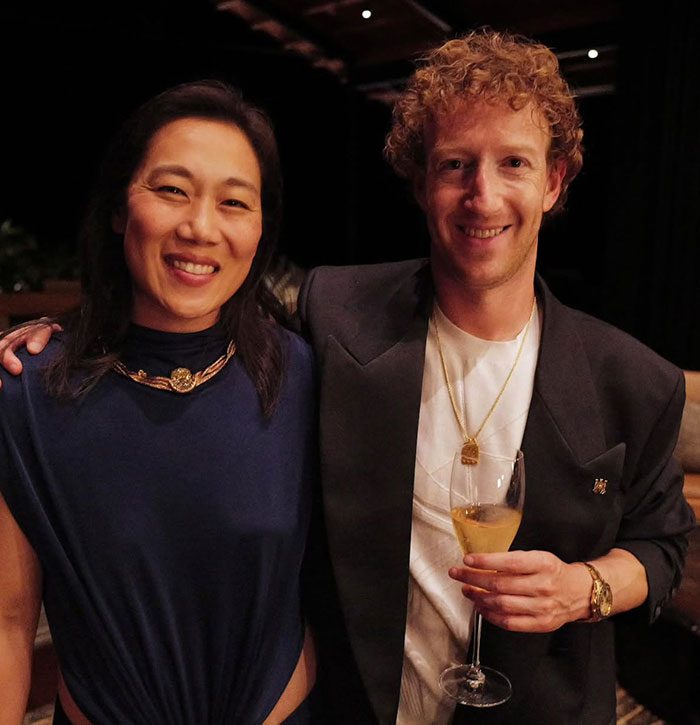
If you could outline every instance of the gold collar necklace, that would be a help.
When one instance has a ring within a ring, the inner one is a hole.
[[[193,373],[188,368],[176,368],[171,372],[170,377],[160,376],[149,376],[142,368],[136,372],[128,370],[121,361],[115,361],[111,367],[114,371],[140,384],[162,390],[179,393],[188,393],[215,376],[227,363],[235,353],[235,343],[230,341],[225,353],[204,370]]]
[[[464,443],[461,452],[461,462],[466,465],[473,465],[479,463],[480,451],[477,439],[502,397],[512,377],[522,353],[530,328],[536,306],[536,300],[534,301],[532,311],[527,323],[524,334],[511,369],[502,387],[495,400],[475,434],[471,437],[467,431],[456,404],[449,378],[441,344],[437,320],[434,309],[431,316],[435,331],[438,349],[442,365],[443,372],[450,400],[454,414],[464,439]]]

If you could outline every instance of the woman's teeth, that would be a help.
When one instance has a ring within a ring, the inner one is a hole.
[[[177,260],[173,260],[172,263],[173,267],[191,274],[202,275],[211,274],[215,272],[215,267],[211,265],[197,264]]]

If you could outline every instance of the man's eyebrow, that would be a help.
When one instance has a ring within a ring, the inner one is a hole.
[[[500,154],[511,155],[527,155],[532,156],[537,155],[538,149],[534,146],[525,142],[521,143],[517,143],[510,144],[504,144],[496,149]],[[457,144],[447,144],[434,147],[434,153],[442,157],[454,155],[457,156],[463,155],[470,156],[474,154],[474,150],[467,145]]]
[[[509,155],[520,155],[537,156],[539,149],[531,144],[525,143],[518,143],[510,145],[505,145],[503,148],[503,152]]]
[[[148,176],[148,180],[151,181],[160,174],[165,174],[169,173],[191,180],[195,177],[190,170],[183,166],[182,165],[162,165],[154,168]],[[237,177],[229,177],[223,181],[224,185],[232,187],[243,187],[258,193],[259,191],[256,185],[244,179]]]

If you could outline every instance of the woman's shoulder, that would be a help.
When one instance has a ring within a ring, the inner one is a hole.
[[[18,375],[12,375],[0,366],[0,380],[2,384],[0,391],[5,399],[14,391],[18,391],[24,387],[41,385],[43,371],[49,363],[53,361],[65,344],[66,332],[58,332],[53,334],[45,348],[39,354],[32,354],[25,348],[18,349],[15,354],[22,363],[22,372]]]
[[[280,325],[278,325],[279,332],[282,343],[285,348],[290,359],[294,358],[311,366],[313,365],[313,352],[309,343],[298,333]]]
[[[315,371],[314,356],[311,346],[297,333],[281,325],[277,325],[278,332],[284,353],[286,377],[293,385],[300,386],[310,389],[315,383]]]

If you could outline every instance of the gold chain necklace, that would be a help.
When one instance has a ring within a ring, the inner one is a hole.
[[[512,377],[522,353],[529,331],[534,314],[536,304],[535,300],[524,334],[512,367],[502,387],[495,400],[475,434],[470,436],[463,421],[456,404],[449,378],[441,344],[437,320],[434,310],[431,316],[435,331],[438,348],[445,380],[452,408],[465,442],[461,450],[461,462],[466,465],[473,465],[479,463],[480,449],[477,439],[502,397]]]
[[[235,353],[235,343],[230,341],[225,353],[204,370],[193,373],[188,368],[176,368],[171,372],[170,377],[160,376],[149,376],[142,368],[136,372],[128,370],[121,361],[113,362],[112,369],[116,372],[138,383],[157,389],[180,393],[188,393],[215,376],[227,363]]]

